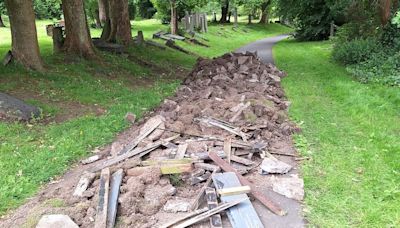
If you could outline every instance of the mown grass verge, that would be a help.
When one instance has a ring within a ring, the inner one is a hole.
[[[296,142],[302,155],[312,158],[301,166],[305,182],[306,199],[305,214],[312,227],[400,227],[400,89],[373,84],[362,84],[353,79],[346,71],[344,67],[339,66],[331,61],[332,44],[328,42],[318,42],[300,43],[293,41],[285,41],[278,44],[274,49],[277,65],[282,69],[288,72],[288,77],[283,80],[283,85],[292,105],[290,109],[290,117],[302,125],[303,133],[296,137]]]

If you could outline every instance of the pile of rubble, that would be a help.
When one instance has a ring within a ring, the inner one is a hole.
[[[275,214],[284,215],[286,210],[268,198],[249,181],[246,176],[254,175],[266,177],[272,174],[286,175],[293,167],[280,160],[278,156],[295,156],[293,154],[275,151],[275,146],[283,142],[291,142],[291,134],[300,130],[288,120],[287,111],[289,104],[280,85],[281,78],[286,75],[274,66],[263,64],[253,53],[229,54],[213,59],[199,59],[194,69],[177,91],[175,96],[167,100],[146,119],[134,124],[135,133],[128,143],[120,148],[114,144],[108,158],[96,155],[84,161],[88,168],[75,187],[71,207],[78,208],[80,212],[70,216],[80,227],[113,227],[117,218],[119,227],[185,227],[200,222],[204,224],[211,222],[213,227],[221,227],[221,213],[225,211],[233,227],[244,227],[243,224],[254,224],[250,227],[263,227],[249,199],[247,193],[254,197]],[[302,199],[303,193],[281,190],[278,186],[274,186],[274,191],[298,200]],[[239,216],[244,212],[249,216]],[[300,178],[297,184],[302,185]]]

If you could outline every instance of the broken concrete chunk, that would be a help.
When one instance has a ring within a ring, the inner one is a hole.
[[[190,200],[186,199],[179,198],[173,199],[172,199],[168,201],[167,202],[162,209],[166,212],[173,213],[182,212],[186,212],[190,210]]]
[[[52,215],[45,215],[41,218],[36,226],[36,228],[56,228],[54,227],[61,228],[79,228],[79,226],[75,223],[72,220],[69,216],[60,214],[56,214]]]
[[[260,166],[261,170],[260,169],[260,174],[266,175],[267,174],[284,174],[288,172],[292,169],[292,166],[289,165],[272,157],[269,157],[265,158]]]
[[[291,175],[291,177],[281,177],[283,178],[273,177],[272,179],[272,183],[273,191],[274,191],[289,198],[294,199],[300,201],[304,199],[304,183],[303,179],[299,178],[298,175]]]

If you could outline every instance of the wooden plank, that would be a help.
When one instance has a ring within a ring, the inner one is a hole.
[[[198,215],[209,210],[208,209],[206,206],[205,208],[199,209],[192,212],[182,217],[176,219],[170,222],[159,227],[160,228],[166,228],[171,227],[176,224],[191,217]]]
[[[192,171],[193,169],[193,167],[191,163],[187,164],[175,164],[163,165],[160,167],[161,173],[165,175],[166,174],[173,174],[184,173],[188,173]]]
[[[254,228],[262,228],[264,227],[255,210],[246,193],[241,194],[221,196],[220,198],[222,202],[227,203],[232,202],[238,200],[243,200],[242,204],[230,208],[227,213],[228,217],[233,228],[251,227]],[[227,172],[223,173],[219,173],[212,176],[214,184],[218,191],[235,187],[242,187],[238,178],[235,173],[231,172]]]
[[[115,226],[115,222],[117,213],[118,200],[120,189],[120,188],[124,174],[123,169],[118,169],[111,177],[110,188],[108,204],[107,217],[107,228],[112,228]]]
[[[251,189],[249,186],[237,186],[239,187],[234,187],[228,188],[218,189],[218,191],[217,191],[219,195],[224,196],[234,195],[245,194],[250,193]]]
[[[176,226],[173,227],[175,228],[184,228],[206,219],[215,214],[217,214],[227,209],[237,205],[243,202],[244,200],[240,199],[242,200],[238,200],[227,203],[224,203],[213,209],[207,211],[201,214],[187,220]]]
[[[252,184],[245,178],[241,175],[233,168],[216,154],[217,153],[211,152],[210,151],[209,155],[212,160],[226,172],[234,172],[237,176],[239,179],[241,184],[250,186],[251,190],[251,194],[270,210],[276,214],[282,216],[286,214],[286,212],[280,208],[280,206],[275,203],[268,198],[261,192],[257,190],[256,190],[255,186]]]
[[[141,157],[154,150],[160,146],[164,143],[171,141],[179,137],[179,135],[176,135],[166,139],[162,139],[155,142],[149,144],[143,148],[137,148],[131,151],[126,153],[107,160],[104,162],[88,169],[89,172],[96,172],[104,168],[118,163],[134,156]]]
[[[215,189],[213,188],[207,187],[205,193],[207,201],[207,205],[210,210],[216,208],[218,205],[217,195]],[[210,224],[211,228],[223,227],[222,226],[222,219],[220,214],[216,214],[210,217]]]
[[[106,168],[102,170],[100,178],[99,191],[99,199],[96,212],[96,216],[94,228],[106,228],[107,226],[107,222],[108,202],[109,192],[110,172],[110,168]]]
[[[231,161],[232,161],[242,164],[246,166],[250,166],[254,165],[254,162],[250,160],[234,155],[231,155]]]
[[[231,156],[232,150],[231,143],[231,139],[232,138],[228,137],[224,140],[224,147],[223,145],[224,152],[227,158],[228,163],[230,164],[231,162]]]
[[[83,194],[87,189],[94,179],[96,175],[94,173],[88,172],[84,172],[84,173],[81,177],[77,185],[73,194],[73,196],[76,196],[81,197]]]
[[[175,159],[157,160],[150,160],[142,161],[141,164],[143,166],[157,166],[177,164],[190,164],[194,162],[196,160],[189,158],[185,158],[187,159]]]
[[[205,193],[205,189],[206,191],[207,187],[209,187],[212,182],[212,180],[211,175],[209,178],[203,186],[202,188],[196,196],[196,197],[192,203],[191,206],[191,210],[196,210],[200,205],[202,201],[203,197]],[[212,175],[215,174],[220,171],[220,168],[219,168],[215,170],[214,170],[212,174]]]
[[[179,144],[178,147],[177,153],[175,157],[175,159],[182,159],[186,156],[185,155],[188,145],[187,143],[183,144]]]
[[[132,150],[145,138],[149,135],[159,126],[163,123],[162,119],[160,118],[153,118],[155,117],[151,118],[145,123],[140,131],[141,133],[130,143],[123,148],[118,154],[119,155],[126,153]]]

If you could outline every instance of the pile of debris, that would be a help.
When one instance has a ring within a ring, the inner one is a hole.
[[[174,97],[167,100],[146,119],[134,125],[135,135],[124,147],[114,143],[108,157],[103,159],[98,154],[83,161],[88,167],[75,187],[73,207],[78,207],[81,213],[77,215],[71,215],[74,221],[82,227],[113,227],[118,216],[119,227],[186,227],[199,222],[206,223],[210,221],[212,227],[222,227],[222,212],[226,211],[229,220],[233,227],[264,227],[247,195],[250,194],[275,214],[284,215],[286,211],[256,188],[244,175],[252,175],[287,174],[293,167],[278,159],[273,155],[295,156],[274,150],[274,146],[282,142],[291,140],[291,134],[300,130],[288,120],[287,111],[289,104],[285,99],[280,83],[285,74],[272,65],[263,64],[252,52],[245,54],[228,54],[212,60],[206,59],[199,59],[194,69],[181,86]],[[298,200],[302,200],[303,194],[289,195],[279,191],[279,186],[276,186],[277,192]]]

